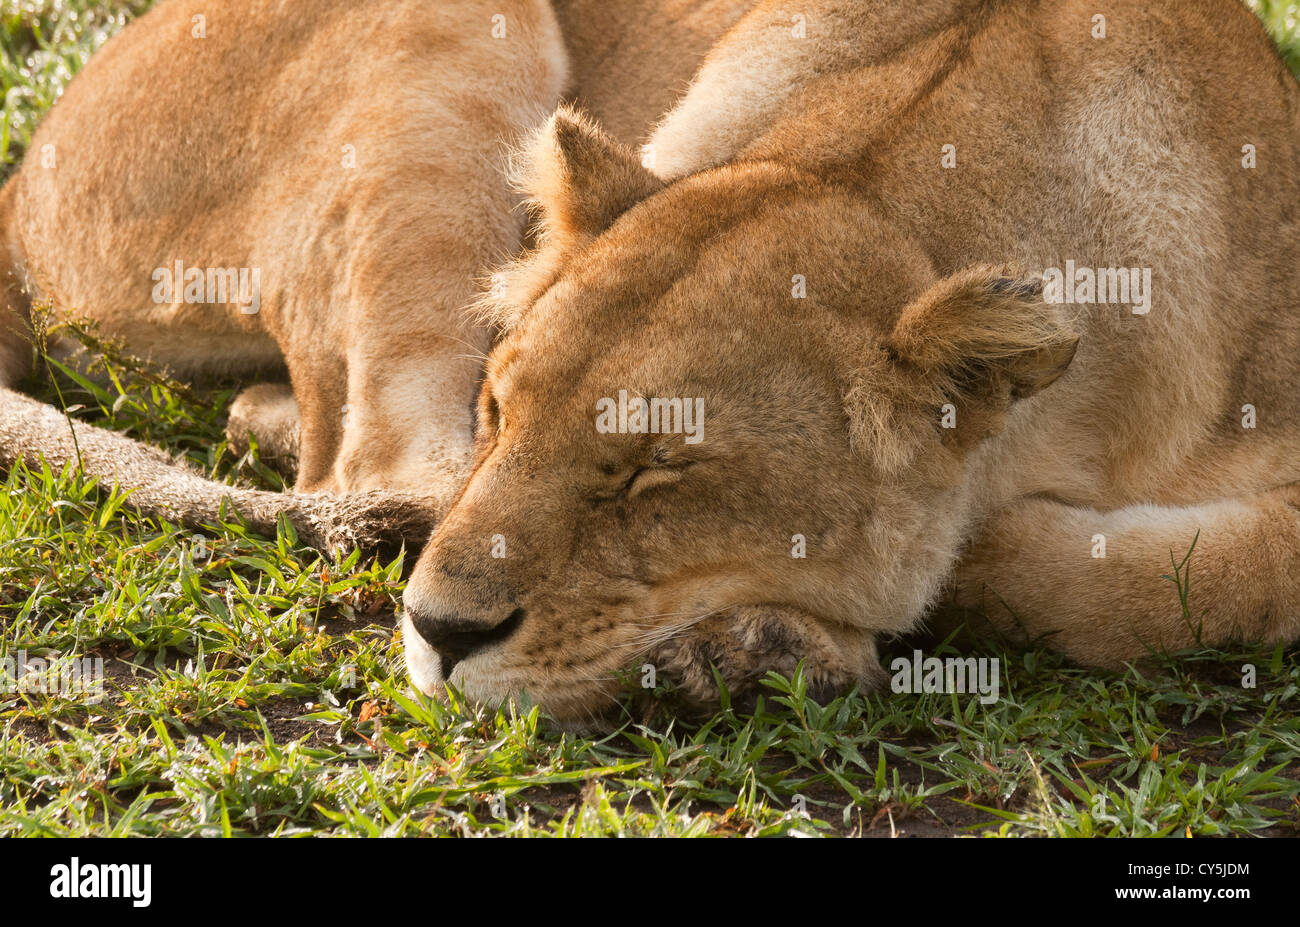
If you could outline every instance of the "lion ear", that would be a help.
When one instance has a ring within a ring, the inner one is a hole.
[[[613,139],[591,119],[568,106],[560,108],[534,136],[512,162],[513,179],[540,211],[542,240],[551,246],[582,246],[609,228],[619,216],[663,187],[663,183],[642,165],[635,151]]]
[[[957,273],[933,286],[905,308],[883,347],[897,361],[922,372],[931,382],[952,399],[978,400],[988,398],[1024,399],[1050,386],[1066,371],[1073,359],[1080,340],[1060,307],[1044,300],[1042,277],[1031,277],[1009,267],[976,266]]]
[[[854,373],[848,400],[852,445],[885,472],[897,472],[910,465],[925,442],[925,434],[938,427],[945,446],[968,449],[1000,429],[1011,405],[1053,384],[1071,364],[1079,340],[1060,306],[1048,303],[1043,297],[1043,281],[1009,268],[977,266],[934,284],[904,309],[889,335],[873,349]]]
[[[624,212],[662,188],[664,184],[643,166],[633,150],[609,137],[596,123],[571,107],[561,107],[511,159],[510,172],[515,188],[526,194],[538,218],[536,247],[507,264],[483,282],[484,290],[472,309],[479,322],[504,332],[514,328],[535,302],[551,285],[569,257],[609,228]]]

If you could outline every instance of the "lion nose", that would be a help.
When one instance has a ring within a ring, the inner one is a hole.
[[[503,641],[515,632],[523,620],[525,610],[517,608],[506,617],[494,624],[469,618],[454,612],[431,613],[407,606],[415,629],[427,643],[437,651],[442,659],[443,678],[447,678],[456,664],[491,645]]]

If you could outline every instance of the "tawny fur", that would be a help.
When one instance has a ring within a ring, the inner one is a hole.
[[[400,26],[408,4],[384,3],[361,38],[344,3],[235,42],[220,20],[273,15],[276,6],[245,0],[210,16],[208,45],[188,45],[190,2],[169,0],[95,58],[42,128],[60,167],[30,161],[0,196],[0,218],[11,263],[0,342],[6,384],[19,374],[23,273],[57,307],[90,311],[137,350],[183,371],[288,366],[301,415],[302,489],[407,488],[450,505],[410,581],[404,627],[412,678],[429,691],[443,683],[441,659],[415,632],[415,615],[486,628],[522,612],[516,633],[455,667],[451,680],[479,700],[525,691],[562,718],[598,711],[622,671],[641,660],[664,663],[702,698],[714,662],[742,686],[805,657],[820,687],[879,681],[874,638],[914,628],[946,596],[985,609],[995,626],[1055,645],[1084,664],[1114,666],[1158,648],[1300,637],[1300,519],[1292,482],[1300,480],[1300,407],[1291,387],[1300,372],[1300,92],[1254,17],[1234,0],[1038,4],[1008,0],[812,0],[795,13],[780,1],[706,5],[697,20],[652,6],[649,22],[686,22],[682,47],[580,0],[559,4],[580,103],[616,123],[609,135],[585,116],[563,111],[533,138],[523,175],[544,214],[537,249],[506,269],[482,305],[506,335],[487,365],[476,457],[468,484],[468,397],[492,331],[458,313],[484,263],[514,249],[521,221],[494,158],[559,96],[564,61],[544,8],[518,0],[507,17],[539,25],[487,56],[437,57],[489,33]],[[188,263],[272,267],[258,318],[152,305],[147,274],[181,248]],[[594,402],[619,391],[705,399],[706,440],[597,433]],[[1156,284],[1150,310],[1045,303],[1041,274],[1070,260],[1083,267],[1151,267]],[[193,518],[232,495],[168,481],[164,462],[90,432],[87,470],[108,480],[135,464],[157,479],[142,504]],[[5,391],[7,457],[69,459],[65,421]],[[395,60],[362,55],[342,87],[321,81],[327,60],[396,35],[409,39]],[[1191,625],[1162,573],[1196,540]],[[630,73],[664,77],[647,93],[623,83],[581,92],[618,72],[619,48],[640,56]],[[378,168],[346,182],[330,171],[355,134]],[[712,45],[689,89],[639,151],[640,129]],[[144,156],[123,138],[164,139],[182,124],[185,142]],[[258,72],[281,42],[299,66]],[[142,88],[135,109],[115,107],[124,86]],[[453,5],[477,24],[489,8],[467,1]],[[472,74],[474,102],[445,94]],[[163,50],[178,69],[170,85],[155,65]],[[1107,38],[1093,38],[1095,14],[1107,16]],[[1241,427],[1245,405],[1257,410],[1258,428]]]
[[[552,10],[546,0],[448,0],[433,9],[410,0],[375,0],[362,16],[345,0],[299,5],[243,0],[213,9],[194,0],[165,0],[114,38],[88,63],[38,129],[30,155],[4,191],[5,242],[30,300],[49,301],[56,319],[75,314],[178,376],[231,373],[246,377],[287,367],[299,418],[298,436],[274,435],[276,445],[297,446],[299,491],[337,493],[393,488],[426,497],[434,509],[447,505],[464,479],[470,451],[470,411],[489,335],[463,315],[481,269],[517,249],[525,219],[501,179],[507,150],[552,110],[567,80],[567,56]],[[168,294],[155,274],[179,262],[189,269],[246,269],[260,274],[260,305],[214,302],[215,290],[188,302],[178,285]],[[12,386],[23,372],[11,325],[0,328],[0,385]],[[282,407],[277,430],[293,428]],[[9,319],[26,307],[11,298]]]
[[[373,490],[403,491],[436,515],[462,485],[470,455],[472,398],[494,332],[464,313],[483,271],[518,248],[526,216],[504,178],[507,153],[553,109],[562,88],[606,114],[624,97],[619,123],[631,141],[643,136],[686,84],[711,43],[752,3],[723,0],[687,11],[680,3],[638,0],[613,8],[585,0],[485,2],[458,0],[430,9],[410,0],[385,0],[369,5],[362,23],[343,1],[301,6],[239,0],[214,11],[188,0],[165,0],[97,53],[41,126],[27,162],[0,195],[0,390],[14,386],[30,368],[32,301],[49,303],[54,321],[73,316],[179,376],[288,374],[291,384],[261,383],[242,392],[230,409],[229,440],[241,452],[255,438],[267,462],[297,477],[300,493],[344,495]],[[228,304],[156,303],[154,271],[180,260],[192,268],[257,268],[262,274],[261,306],[255,315]],[[181,515],[196,525],[217,517],[205,491]],[[44,431],[16,434],[11,454],[41,451]],[[12,423],[26,419],[27,401],[6,391],[0,401]],[[94,475],[107,481],[129,472],[106,458]],[[152,470],[150,476],[166,485],[168,470]]]
[[[512,637],[454,665],[451,680],[477,699],[524,691],[562,714],[600,707],[621,667],[712,649],[704,633],[740,636],[739,608],[759,606],[815,668],[835,667],[840,683],[879,678],[873,650],[819,644],[913,630],[945,598],[984,608],[996,627],[1055,646],[1085,665],[1117,666],[1158,649],[1300,638],[1300,508],[1300,400],[1300,92],[1254,15],[1234,0],[1027,3],[995,0],[817,1],[798,7],[771,0],[747,15],[713,48],[688,92],[653,135],[654,168],[634,171],[635,154],[576,114],[557,115],[526,169],[545,212],[543,238],[483,306],[509,333],[491,356],[480,409],[487,426],[469,484],[430,540],[407,590],[408,622],[449,620],[484,629],[522,613]],[[706,440],[690,446],[678,435],[600,434],[594,427],[597,400],[619,394],[704,397]],[[1151,269],[1150,309],[1046,302],[1043,274],[1072,260],[1080,267]],[[443,681],[430,649],[412,634],[407,647],[416,680],[431,690]],[[1167,574],[1194,544],[1189,622]],[[1107,37],[1094,38],[1095,14],[1106,16]],[[508,554],[490,555],[498,534]]]

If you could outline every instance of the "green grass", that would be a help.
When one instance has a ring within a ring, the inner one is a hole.
[[[670,693],[628,695],[624,723],[598,738],[561,733],[533,712],[484,711],[409,694],[394,626],[404,560],[330,559],[301,548],[290,534],[260,538],[231,523],[196,533],[138,518],[111,487],[93,487],[74,474],[16,468],[4,476],[0,510],[0,656],[101,657],[108,675],[103,696],[0,692],[0,835],[302,834],[723,835],[813,834],[1200,835],[1300,833],[1300,652],[1195,652],[1163,658],[1143,673],[1105,674],[1072,669],[1054,655],[984,646],[978,653],[1002,659],[1003,698],[988,706],[968,698],[852,693],[823,706],[807,699],[801,679],[770,678],[760,707],[749,715],[726,709],[705,723],[673,719]],[[252,456],[235,458],[221,441],[220,420],[230,387],[195,394],[111,359],[109,389],[60,374],[62,396],[74,415],[167,447],[219,479],[277,488],[280,480]],[[13,164],[65,80],[123,19],[118,4],[78,2],[3,7],[4,158]],[[1297,4],[1259,4],[1297,61]],[[1242,688],[1240,669],[1248,662],[1259,670],[1256,688]],[[54,400],[46,380],[32,387]]]
[[[0,130],[0,170],[6,173],[21,160],[42,115],[51,107],[71,78],[97,49],[134,15],[149,9],[153,0],[0,0],[0,87],[4,94],[4,110]]]
[[[1300,0],[1248,0],[1248,5],[1258,13],[1277,43],[1283,58],[1294,73],[1300,74]]]

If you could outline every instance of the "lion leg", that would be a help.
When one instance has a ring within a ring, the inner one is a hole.
[[[466,330],[455,337],[431,332],[400,348],[385,345],[372,356],[356,358],[349,366],[349,395],[340,455],[335,471],[335,484],[347,493],[391,487],[449,502],[457,495],[467,476],[472,456],[473,430],[471,412],[481,374],[481,361],[471,355],[487,349],[486,336],[471,342],[476,334]]]
[[[30,302],[24,290],[19,269],[22,257],[13,221],[13,205],[16,187],[11,180],[0,192],[0,388],[14,386],[30,372],[32,356]]]
[[[293,388],[257,386],[240,395],[232,406],[228,437],[235,446],[246,445],[249,432],[264,446],[264,432],[277,453],[297,447],[296,492],[343,495],[380,491],[397,491],[428,498],[432,506],[443,510],[459,491],[468,472],[473,442],[471,411],[481,374],[481,356],[487,347],[487,335],[461,323],[458,311],[428,311],[424,326],[393,324],[371,319],[354,310],[354,346],[344,355],[318,349],[286,350]],[[413,283],[390,291],[428,293],[429,287]],[[472,291],[472,276],[465,272],[465,301]]]
[[[300,410],[292,389],[288,384],[268,383],[255,385],[244,390],[237,396],[230,407],[226,434],[231,447],[240,455],[248,452],[251,439],[256,441],[263,461],[270,463],[287,475],[293,475],[299,453]]]
[[[20,295],[16,286],[0,280],[0,387],[11,387],[21,381],[30,371],[32,350],[29,338],[30,325],[26,317],[25,304],[19,300]]]
[[[297,492],[344,495],[377,491],[397,491],[428,498],[431,506],[443,510],[458,493],[470,467],[473,437],[471,410],[477,392],[488,336],[461,321],[458,302],[455,310],[424,309],[421,325],[370,318],[365,311],[350,309],[353,344],[346,353],[321,353],[330,349],[285,350],[292,382],[292,390],[258,387],[239,397],[231,410],[231,443],[251,432],[262,443],[265,430],[278,450],[291,447],[296,413],[298,444]],[[424,280],[386,287],[389,292],[427,293],[431,289]],[[472,275],[464,271],[464,302],[472,296]]]
[[[352,492],[391,488],[431,497],[442,508],[458,495],[469,472],[473,448],[473,411],[492,333],[464,309],[480,293],[475,281],[496,255],[515,252],[519,244],[519,222],[509,197],[501,195],[499,178],[472,165],[454,176],[415,170],[397,176],[394,188],[430,203],[425,236],[409,236],[405,221],[380,222],[368,247],[371,257],[361,263],[355,277],[355,299],[347,310],[346,395],[339,452],[331,480],[335,491]],[[453,208],[443,189],[451,183],[474,203]],[[375,205],[376,219],[384,219],[384,208]]]
[[[1300,637],[1300,484],[1194,506],[1174,507],[1139,505],[1104,513],[1035,497],[1015,504],[991,518],[956,571],[955,604],[981,612],[996,629],[1019,640],[1040,641],[1083,665],[1116,668],[1150,653],[1201,646],[1222,646],[1235,641],[1290,642]],[[1187,594],[1188,616],[1181,606],[1180,583]]]
[[[342,357],[319,355],[307,349],[303,351],[285,351],[292,382],[292,392],[299,413],[297,491],[301,493],[324,492],[340,492],[344,489],[334,483],[333,475],[343,437],[344,420],[347,413],[347,365]]]

